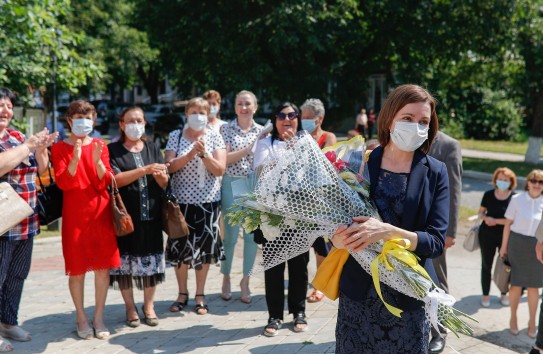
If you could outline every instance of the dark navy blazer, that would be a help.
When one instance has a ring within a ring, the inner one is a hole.
[[[439,256],[443,252],[449,216],[449,187],[447,171],[445,164],[417,150],[414,156],[408,181],[406,196],[403,208],[403,212],[401,225],[394,225],[400,228],[418,233],[418,243],[414,252],[420,259],[419,263],[426,269],[436,284],[439,284],[431,259]],[[344,267],[340,281],[340,291],[353,300],[362,301],[373,282],[371,277],[358,263],[351,255]],[[383,153],[383,147],[378,147],[371,153],[366,167],[369,171],[371,187],[370,195],[374,200],[375,186],[378,179]],[[407,296],[398,293],[397,298],[401,309],[406,310],[420,306],[420,302]]]

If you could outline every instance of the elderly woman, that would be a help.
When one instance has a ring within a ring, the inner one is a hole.
[[[322,125],[325,113],[325,109],[321,100],[312,98],[305,101],[301,107],[301,119],[302,129],[303,129],[310,133],[321,149],[335,144],[337,140],[336,136],[333,133],[322,130]],[[330,251],[330,245],[322,238],[318,238],[312,246],[315,252],[317,269],[318,268]],[[307,297],[307,301],[311,303],[322,301],[324,297],[323,293],[316,289],[314,289],[312,293]]]
[[[510,169],[506,167],[500,167],[495,170],[492,177],[492,183],[494,188],[484,193],[479,211],[479,218],[483,221],[480,227],[478,236],[480,245],[481,259],[481,274],[482,296],[481,305],[484,307],[490,307],[490,299],[489,295],[491,283],[491,276],[496,250],[500,251],[502,244],[504,226],[506,222],[505,213],[513,195],[517,184],[516,174]],[[500,301],[503,306],[509,306],[509,300],[506,294],[502,292]]]
[[[308,282],[308,273],[307,266],[309,259],[309,252],[304,253],[265,271],[265,293],[269,316],[267,324],[264,328],[263,334],[269,337],[276,336],[283,323],[284,303],[285,299],[284,292],[284,278],[285,268],[288,263],[288,312],[293,315],[294,332],[302,332],[307,330],[307,324],[305,312],[305,300]],[[293,104],[289,102],[284,102],[276,108],[273,123],[273,128],[271,136],[258,141],[253,164],[255,169],[266,163],[271,163],[279,157],[279,152],[287,149],[287,140],[293,137],[301,128],[301,121],[299,109]]]
[[[509,291],[511,316],[509,330],[514,336],[519,333],[517,314],[522,288],[527,288],[529,316],[527,336],[535,338],[537,334],[537,328],[535,323],[537,308],[539,300],[539,288],[543,287],[543,266],[538,260],[534,250],[537,242],[535,232],[542,217],[543,207],[543,170],[535,169],[530,172],[526,178],[527,183],[525,187],[525,191],[512,197],[505,213],[506,221],[503,230],[503,236],[500,254],[502,258],[507,257],[511,266],[511,286]]]
[[[438,129],[435,99],[424,88],[414,85],[402,85],[393,90],[385,101],[380,115],[378,131],[380,146],[373,150],[367,164],[371,185],[370,196],[375,203],[383,221],[366,217],[355,217],[352,224],[339,227],[332,240],[334,246],[358,251],[377,241],[401,238],[406,240],[405,245],[420,258],[419,263],[427,270],[434,282],[438,282],[431,259],[440,255],[443,251],[446,231],[448,226],[449,190],[447,171],[443,163],[427,155]],[[423,302],[398,292],[384,283],[380,284],[383,297],[389,304],[403,310],[400,318],[391,314],[377,294],[371,277],[353,257],[349,256],[341,273],[339,304],[336,331],[336,353],[376,353],[385,351],[392,353],[428,353],[428,343],[430,326],[425,313]]]
[[[210,106],[210,113],[208,117],[208,127],[218,132],[219,132],[221,127],[228,123],[220,119],[219,113],[221,106],[221,96],[219,92],[215,90],[208,90],[203,94],[202,98],[208,102]]]
[[[110,271],[110,284],[120,289],[126,308],[126,322],[129,327],[139,327],[140,321],[134,299],[133,290],[134,285],[143,292],[144,303],[142,307],[145,323],[151,326],[157,326],[159,322],[154,309],[154,300],[156,285],[164,281],[165,271],[161,214],[161,201],[163,190],[167,185],[168,181],[167,167],[164,163],[161,151],[156,145],[145,140],[144,135],[146,122],[143,110],[138,107],[127,107],[121,114],[119,119],[120,141],[108,145],[111,165],[124,203],[134,223],[134,232],[128,236],[117,238],[121,259],[121,267]]]
[[[69,277],[69,289],[75,306],[77,334],[81,339],[91,339],[94,335],[99,339],[106,339],[111,335],[104,322],[104,309],[110,280],[109,275],[110,269],[119,267],[121,263],[109,203],[110,197],[107,188],[111,184],[112,176],[108,149],[104,141],[88,136],[92,131],[96,116],[95,107],[88,102],[79,99],[69,105],[66,114],[71,131],[69,138],[52,146],[52,159],[58,185],[64,192],[62,234],[62,245],[66,273]],[[90,271],[94,271],[95,297],[95,310],[91,329],[84,308],[84,292],[85,274]]]
[[[227,211],[232,205],[234,201],[231,184],[235,181],[246,178],[252,171],[253,156],[252,149],[263,127],[254,121],[253,117],[258,107],[256,97],[251,91],[241,91],[236,96],[235,103],[236,119],[221,128],[221,132],[225,141],[227,151],[226,170],[222,183],[222,194],[221,205],[223,210]],[[230,276],[236,243],[237,243],[240,225],[231,225],[226,216],[224,226],[224,246],[226,259],[221,266],[221,271],[223,275],[223,280],[221,298],[226,301],[231,300],[231,285]],[[253,235],[243,231],[244,248],[243,253],[243,276],[240,283],[241,291],[240,300],[245,303],[250,303],[251,299],[249,287],[249,275],[255,260],[257,249],[257,245],[254,241]]]
[[[172,190],[177,198],[191,233],[186,237],[174,240],[169,239],[167,245],[167,258],[172,264],[176,265],[175,270],[179,291],[177,299],[170,307],[171,312],[180,312],[187,304],[189,296],[187,284],[189,268],[195,269],[196,277],[195,312],[200,315],[208,314],[208,306],[205,302],[205,285],[210,264],[224,260],[224,253],[219,233],[219,229],[221,185],[221,177],[224,173],[226,162],[226,153],[223,139],[220,134],[207,127],[210,105],[202,98],[198,97],[190,100],[185,109],[188,128],[182,131],[178,130],[171,133],[165,150],[165,159],[169,164],[169,171],[173,173],[172,182]]]
[[[49,162],[47,147],[51,145],[57,137],[58,133],[51,134],[45,129],[27,139],[21,132],[8,128],[14,114],[13,109],[13,103],[16,97],[9,89],[0,88],[0,182],[8,182],[23,199],[34,209],[34,213],[0,236],[0,353],[14,350],[12,345],[5,337],[18,341],[31,341],[31,334],[18,326],[18,313],[24,282],[29,272],[33,245],[33,238],[38,235],[40,231],[36,206],[37,202],[35,181],[38,173],[43,173],[47,167]]]

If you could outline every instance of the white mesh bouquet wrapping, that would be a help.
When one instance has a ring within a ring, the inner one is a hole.
[[[330,162],[320,149],[311,136],[302,132],[287,142],[288,148],[277,153],[277,157],[264,165],[256,182],[254,191],[237,200],[236,204],[229,214],[231,224],[242,224],[245,229],[250,232],[260,226],[267,241],[263,246],[262,258],[257,261],[251,273],[259,272],[273,267],[310,250],[311,246],[318,237],[330,238],[340,225],[352,223],[352,218],[358,216],[369,216],[380,219],[376,208],[369,198],[368,190],[362,188],[356,183],[349,183],[355,174],[345,174]],[[388,270],[384,264],[379,262],[379,281],[400,292],[416,299],[426,301],[428,319],[436,326],[437,320],[448,328],[449,315],[453,313],[451,297],[434,290],[431,296],[432,281],[419,274],[401,261],[390,255],[386,258],[395,271]],[[359,252],[350,252],[367,273],[371,274],[371,264],[382,251],[384,242],[380,241]],[[471,328],[455,316],[452,330],[471,334]]]

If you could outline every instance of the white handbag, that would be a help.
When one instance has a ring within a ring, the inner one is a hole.
[[[34,211],[24,199],[20,197],[7,181],[0,184],[0,215],[3,215],[0,219],[0,235],[2,235],[26,218],[34,213]]]
[[[463,248],[468,251],[471,252],[478,250],[480,248],[479,239],[479,231],[481,223],[481,221],[476,221],[470,228],[465,239],[463,243]]]

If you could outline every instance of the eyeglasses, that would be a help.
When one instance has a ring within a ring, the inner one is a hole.
[[[279,112],[281,113],[276,114],[276,118],[280,120],[285,120],[283,119],[288,118],[289,120],[293,120],[297,118],[298,116],[299,115],[295,112],[291,112],[287,113]]]
[[[529,182],[535,184],[543,185],[543,180],[530,179]]]

